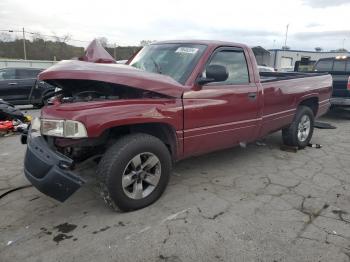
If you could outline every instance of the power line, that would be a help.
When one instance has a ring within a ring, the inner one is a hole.
[[[93,40],[84,40],[72,38],[70,38],[70,34],[69,34],[66,36],[60,36],[54,35],[44,34],[38,31],[37,32],[33,31],[32,30],[28,31],[25,30],[24,33],[26,34],[33,35],[37,35],[54,39],[57,41],[61,41],[65,40],[65,42],[76,42],[85,43],[89,43]],[[127,43],[120,43],[120,41],[111,41],[111,43],[109,43],[109,47],[114,49],[115,45],[119,46],[122,45],[129,46],[131,45]],[[0,32],[16,33],[21,34],[23,33],[23,30],[4,29],[0,29]],[[68,38],[66,37],[69,36]],[[116,43],[118,42],[119,44]]]
[[[56,35],[50,35],[42,34],[38,32],[37,33],[28,31],[25,31],[24,26],[21,31],[17,30],[7,29],[1,29],[0,32],[18,33],[22,33],[23,46],[23,50],[24,60],[28,59],[27,58],[26,41],[26,39],[25,34],[29,34],[34,35],[38,34],[38,35],[46,37],[51,37],[59,41],[64,40],[66,40],[66,42],[74,41],[85,42],[91,42],[89,41],[79,40],[75,39],[71,39],[69,35],[68,35],[64,37],[60,37]]]
[[[35,32],[25,31],[23,32],[25,33],[33,35],[35,35],[37,34],[41,36],[54,38],[57,39],[65,39],[65,37],[61,37],[56,35],[51,35],[43,34],[39,32]],[[17,30],[5,29],[1,29],[0,32],[18,33],[22,33],[23,31],[24,30]],[[87,43],[91,42],[91,41],[68,38],[68,41],[72,41],[83,42]]]

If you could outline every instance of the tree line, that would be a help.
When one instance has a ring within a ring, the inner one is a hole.
[[[55,41],[45,39],[43,38],[37,37],[30,40],[26,40],[25,42],[27,57],[28,60],[58,60],[69,59],[82,56],[84,53],[84,48],[68,44],[69,38],[64,39],[60,38]],[[21,39],[0,39],[0,58],[17,59],[23,59],[24,55],[23,40]],[[103,44],[106,50],[117,60],[122,60],[130,58],[132,55],[140,49],[140,46],[127,46],[107,47],[107,40]]]

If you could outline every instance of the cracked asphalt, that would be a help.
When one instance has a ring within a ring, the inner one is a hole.
[[[308,148],[294,153],[280,150],[281,140],[280,131],[265,138],[266,145],[249,144],[245,149],[239,147],[185,160],[176,164],[169,186],[160,200],[148,208],[128,213],[116,213],[108,209],[100,198],[93,175],[94,166],[84,166],[81,171],[89,182],[64,203],[59,203],[45,196],[32,187],[26,188],[12,192],[0,199],[0,261],[46,261],[247,261],[350,261],[350,111],[338,109],[319,120],[335,125],[338,129],[315,129],[312,142],[322,144],[322,149]],[[23,161],[25,146],[20,145],[19,136],[0,138],[0,195],[11,189],[29,184],[23,175]],[[38,111],[28,111],[34,115]]]

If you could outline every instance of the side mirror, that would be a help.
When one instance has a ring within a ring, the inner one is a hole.
[[[212,82],[221,82],[226,81],[229,75],[227,70],[225,66],[219,65],[214,65],[216,64],[207,66],[206,71],[206,77],[202,77],[198,78],[197,82],[200,86],[201,85]]]

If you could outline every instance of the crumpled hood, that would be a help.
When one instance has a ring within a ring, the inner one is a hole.
[[[159,93],[168,96],[180,98],[182,95],[185,89],[182,85],[170,77],[165,75],[147,72],[128,65],[95,63],[73,60],[64,60],[49,68],[39,74],[39,80],[47,81],[50,80],[66,79],[89,80],[102,81],[116,84],[123,85]]]
[[[77,58],[81,61],[84,61],[98,63],[116,63],[115,59],[104,49],[100,42],[95,39],[88,46],[85,51],[85,54],[81,57]]]

